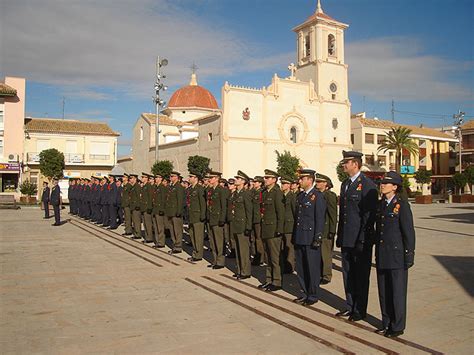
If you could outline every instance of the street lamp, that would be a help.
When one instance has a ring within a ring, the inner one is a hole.
[[[461,126],[463,125],[464,121],[463,117],[465,116],[465,112],[463,112],[459,110],[457,114],[453,114],[454,124],[456,127],[456,134],[459,141],[459,173],[462,173],[462,137]]]
[[[155,110],[156,114],[155,121],[155,161],[158,161],[159,157],[159,132],[160,134],[159,125],[159,115],[161,108],[165,106],[166,102],[160,98],[160,91],[167,91],[167,87],[162,83],[162,79],[166,79],[166,75],[162,75],[161,68],[168,65],[168,60],[164,58],[162,60],[158,55],[156,63],[156,80],[154,85],[155,95],[153,98],[155,103]]]

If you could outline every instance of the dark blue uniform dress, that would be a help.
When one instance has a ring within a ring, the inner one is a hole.
[[[415,234],[411,209],[408,202],[396,196],[388,203],[384,198],[380,203],[377,213],[376,234],[376,245],[375,252],[376,256],[378,291],[382,316],[383,328],[389,329],[395,332],[404,331],[406,323],[406,309],[408,269],[413,263],[415,244]]]
[[[346,297],[346,302],[348,310],[355,316],[365,317],[367,309],[370,273],[372,258],[372,249],[375,230],[375,215],[378,202],[378,193],[375,184],[362,173],[353,181],[349,178],[344,181],[341,187],[339,206],[339,218],[336,245],[341,248],[343,275],[343,279]]]
[[[118,210],[118,191],[115,182],[109,184],[109,199],[110,203],[109,206],[109,224],[111,228],[116,229],[118,226],[117,216]]]
[[[49,186],[46,186],[43,191],[42,194],[41,201],[42,201],[45,213],[45,218],[49,218],[49,210],[50,194],[50,190]]]
[[[111,190],[110,183],[106,183],[108,184],[104,184],[104,188],[102,196],[102,224],[105,228],[106,227],[110,226],[110,213],[109,208],[111,201]]]
[[[60,225],[60,199],[61,201],[60,194],[60,189],[59,185],[57,185],[52,188],[51,197],[50,201],[53,207],[55,220],[55,225]]]
[[[68,189],[68,193],[69,209],[69,213],[72,214],[73,212],[73,205],[72,201],[73,191],[73,185],[71,184],[69,184]]]
[[[122,197],[123,187],[121,184],[118,188],[117,186],[117,209],[118,225],[119,225],[123,224],[124,220],[124,215],[121,200],[122,202]]]
[[[316,302],[319,297],[319,288],[321,276],[321,248],[312,246],[314,240],[321,238],[324,227],[326,208],[326,202],[322,193],[313,188],[307,193],[301,191],[297,197],[296,223],[294,228],[293,241],[295,252],[297,277],[307,301]]]

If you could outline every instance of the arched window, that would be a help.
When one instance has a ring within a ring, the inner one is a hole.
[[[311,47],[310,40],[310,36],[309,34],[305,36],[305,55],[303,56],[308,57],[310,56]]]
[[[329,34],[328,37],[328,55],[333,56],[337,55],[336,54],[336,42],[335,37],[333,34]]]
[[[290,132],[290,141],[295,144],[297,143],[297,131],[296,127],[292,126],[294,127],[291,127]]]
[[[140,141],[143,141],[144,135],[143,125],[142,127],[141,125],[140,130]]]

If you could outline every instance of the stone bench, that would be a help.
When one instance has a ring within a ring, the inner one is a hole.
[[[17,204],[14,195],[0,195],[0,209],[18,209],[20,208]]]

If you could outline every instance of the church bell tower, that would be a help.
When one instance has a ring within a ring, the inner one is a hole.
[[[304,22],[293,29],[297,36],[297,62],[296,79],[307,82],[311,80],[314,82],[316,94],[325,101],[344,102],[349,102],[348,91],[348,67],[345,63],[344,58],[344,31],[348,25],[338,21],[325,14],[321,6],[320,0],[318,0],[316,11]]]

